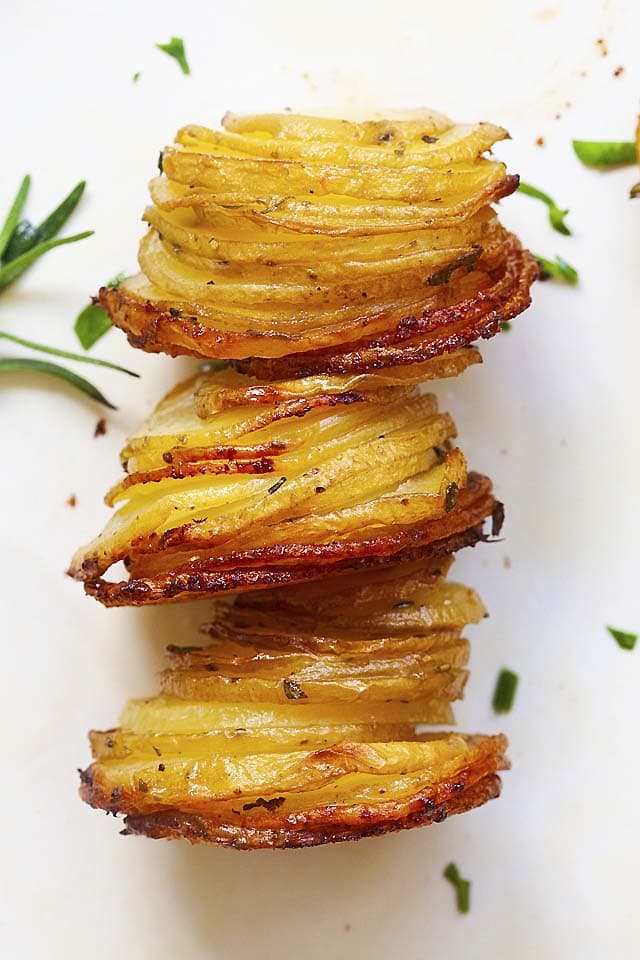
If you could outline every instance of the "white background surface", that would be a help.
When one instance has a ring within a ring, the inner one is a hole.
[[[511,168],[571,208],[572,239],[550,231],[544,206],[520,195],[503,203],[503,217],[542,255],[562,254],[581,270],[580,288],[538,285],[533,309],[483,349],[485,364],[439,390],[460,426],[463,447],[474,467],[492,475],[509,511],[504,544],[468,551],[456,562],[455,575],[480,589],[492,616],[473,632],[473,675],[458,715],[462,729],[508,732],[514,769],[504,777],[503,798],[476,812],[421,831],[313,851],[246,854],[119,837],[117,824],[78,802],[76,767],[88,763],[86,730],[113,725],[126,698],[151,692],[166,643],[192,643],[203,606],[138,611],[102,609],[62,575],[73,549],[96,533],[108,513],[100,498],[118,472],[117,452],[125,435],[190,364],[135,353],[115,330],[93,351],[142,372],[141,382],[100,370],[94,378],[121,409],[108,417],[108,436],[92,438],[99,410],[54,383],[7,376],[0,385],[3,692],[1,947],[10,958],[260,958],[470,958],[626,958],[638,955],[638,685],[640,654],[620,652],[603,625],[640,630],[637,547],[640,202],[626,199],[637,169],[599,175],[580,166],[570,150],[571,137],[631,139],[640,98],[638,3],[392,0],[307,4],[282,2],[89,3],[25,1],[2,5],[0,206],[7,205],[25,171],[35,179],[27,213],[38,221],[82,177],[89,187],[68,231],[95,228],[94,238],[49,254],[0,301],[2,328],[76,350],[71,323],[89,294],[116,272],[133,268],[147,181],[154,173],[158,151],[186,121],[214,125],[225,110],[329,109],[341,114],[429,104],[462,120],[488,119],[508,126],[514,138],[499,149]],[[490,703],[496,672],[505,664],[522,674],[514,712],[494,718]],[[452,858],[473,882],[471,914],[460,918],[441,869]],[[152,46],[174,34],[185,36],[192,77]],[[605,37],[610,56],[600,56],[596,38]]]

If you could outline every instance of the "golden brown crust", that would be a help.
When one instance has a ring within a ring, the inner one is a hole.
[[[283,812],[278,798],[243,806],[249,809],[235,809],[230,817],[228,806],[222,813],[158,809],[143,813],[136,809],[139,799],[124,792],[106,797],[95,784],[91,766],[81,774],[80,797],[92,806],[125,816],[125,834],[170,839],[184,838],[193,843],[212,843],[246,850],[308,847],[326,843],[360,839],[441,821],[452,815],[464,813],[500,795],[500,780],[496,772],[509,767],[504,755],[507,745],[506,737],[501,735],[493,737],[478,737],[466,764],[456,771],[454,776],[427,787],[410,796],[372,804],[330,805],[287,813]]]
[[[237,369],[259,378],[293,377],[309,376],[319,372],[334,374],[364,373],[399,365],[418,363],[467,347],[479,339],[488,339],[500,332],[502,325],[526,310],[531,303],[530,288],[540,271],[537,262],[528,250],[523,250],[518,240],[511,236],[511,251],[504,277],[494,288],[480,290],[470,299],[448,307],[426,312],[419,316],[405,316],[391,331],[372,340],[362,339],[344,349],[329,349],[307,353],[290,354],[286,357],[271,360],[254,357],[233,363]]]
[[[366,372],[394,365],[421,362],[468,346],[480,338],[490,338],[499,332],[501,325],[525,310],[530,304],[530,287],[538,274],[538,266],[532,255],[523,249],[515,236],[510,235],[505,245],[506,251],[503,264],[490,275],[491,282],[476,289],[464,299],[456,301],[454,282],[450,298],[443,297],[444,303],[409,315],[392,313],[386,322],[381,315],[376,318],[377,334],[347,343],[339,336],[331,346],[316,351],[291,338],[268,333],[263,335],[265,352],[256,351],[256,331],[246,333],[219,329],[205,317],[183,315],[129,295],[122,289],[101,288],[98,299],[114,324],[124,330],[132,346],[151,352],[163,352],[173,356],[190,355],[202,358],[233,358],[238,368],[262,378],[274,379],[287,376],[302,376],[318,372],[339,373]],[[360,328],[372,321],[363,318]],[[281,340],[281,346],[275,349],[273,343]]]
[[[497,503],[491,492],[491,483],[486,477],[472,473],[453,510],[444,516],[402,531],[362,541],[335,542],[312,545],[278,545],[204,559],[199,558],[151,577],[133,576],[131,580],[112,583],[100,578],[87,578],[84,590],[106,606],[139,605],[181,601],[228,592],[239,592],[319,579],[331,574],[415,559],[446,555],[485,539],[483,521],[494,514]]]

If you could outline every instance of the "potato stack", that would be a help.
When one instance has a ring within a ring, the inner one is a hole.
[[[461,630],[485,614],[474,591],[445,580],[455,550],[482,540],[499,531],[503,513],[487,479],[467,469],[452,420],[420,386],[423,381],[456,375],[481,358],[472,344],[527,307],[536,262],[502,226],[490,205],[518,186],[502,165],[482,155],[507,133],[488,124],[461,126],[431,112],[406,121],[351,122],[286,115],[225,116],[222,131],[187,126],[161,155],[161,175],[152,181],[147,234],[140,245],[140,274],[100,293],[100,301],[136,347],[206,358],[210,364],[170,392],[122,451],[124,477],[106,496],[116,510],[102,534],[75,555],[70,572],[105,606],[171,602],[214,596],[209,647],[171,647],[159,697],[128,703],[119,729],[91,735],[94,762],[82,775],[82,796],[90,804],[126,816],[126,832],[228,844],[240,848],[302,846],[375,834],[441,819],[482,803],[499,792],[498,770],[504,767],[505,738],[417,732],[420,724],[451,724],[451,702],[462,695],[469,649]],[[109,576],[122,560],[125,575]]]
[[[94,762],[82,775],[82,797],[94,806],[126,816],[126,832],[220,843],[244,848],[304,846],[371,835],[440,820],[479,804],[499,794],[498,770],[504,767],[505,738],[416,733],[416,724],[446,724],[452,721],[451,703],[463,693],[469,649],[461,630],[485,614],[475,591],[443,579],[452,559],[443,556],[436,562],[407,562],[375,571],[368,570],[311,584],[260,591],[217,603],[213,621],[204,627],[213,645],[169,648],[170,667],[161,675],[161,695],[127,704],[119,729],[91,734]]]

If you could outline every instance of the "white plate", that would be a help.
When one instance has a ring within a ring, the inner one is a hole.
[[[640,652],[622,653],[605,631],[605,623],[639,630],[637,541],[640,206],[626,200],[637,169],[599,175],[578,165],[570,138],[631,138],[640,87],[636,3],[370,0],[366,3],[197,2],[22,3],[4,7],[0,69],[3,124],[1,202],[5,206],[25,171],[35,178],[28,213],[42,215],[78,180],[87,177],[88,192],[73,220],[73,229],[96,228],[92,240],[51,253],[1,300],[2,328],[74,349],[73,319],[89,293],[113,273],[134,267],[145,190],[160,149],[186,121],[215,124],[225,109],[323,109],[346,114],[428,104],[462,119],[489,119],[509,126],[515,140],[499,148],[511,168],[571,208],[572,238],[551,232],[543,205],[520,195],[503,203],[503,216],[540,254],[562,254],[581,270],[579,289],[539,284],[534,308],[483,350],[485,364],[439,390],[457,420],[472,465],[492,475],[509,511],[504,544],[467,551],[456,564],[455,575],[480,588],[492,617],[473,631],[473,675],[459,715],[461,729],[508,732],[514,769],[504,777],[503,798],[474,813],[422,831],[307,852],[245,854],[118,837],[118,824],[78,802],[76,767],[87,763],[86,730],[113,724],[126,697],[154,691],[154,671],[168,642],[191,642],[202,608],[105,611],[62,574],[74,548],[97,532],[107,514],[100,497],[118,471],[117,453],[125,435],[190,364],[133,352],[115,331],[95,351],[143,373],[138,383],[105,370],[94,377],[121,409],[108,417],[108,436],[92,438],[99,411],[61,387],[27,378],[3,380],[0,395],[4,678],[3,715],[3,954],[14,958],[311,958],[626,958],[638,954],[638,678]],[[495,675],[504,664],[520,672],[521,686],[513,713],[500,720],[489,708]],[[471,914],[460,918],[441,869],[452,858],[473,882]],[[189,78],[152,45],[184,35],[193,73]],[[609,48],[604,58],[595,42],[601,36]]]

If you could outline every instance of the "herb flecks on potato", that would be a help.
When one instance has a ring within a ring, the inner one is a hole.
[[[108,606],[182,600],[209,593],[248,590],[325,577],[329,574],[421,556],[443,555],[483,538],[483,522],[496,508],[489,480],[467,472],[465,457],[453,444],[457,429],[449,415],[438,411],[435,396],[421,395],[408,367],[356,377],[311,377],[302,382],[262,382],[228,369],[203,374],[175,387],[121,452],[126,476],[106,495],[108,504],[119,507],[101,534],[73,557],[70,574],[85,582],[86,590]],[[110,567],[124,559],[130,580],[110,583],[102,579]]]
[[[217,843],[242,848],[302,846],[373,835],[441,820],[485,802],[499,793],[498,770],[505,768],[505,738],[416,732],[416,724],[451,724],[451,703],[462,695],[469,649],[461,631],[484,616],[484,607],[474,591],[444,579],[451,558],[436,561],[416,562],[340,577],[330,582],[264,591],[217,602],[212,621],[204,627],[211,646],[169,649],[170,666],[161,676],[160,695],[128,703],[117,729],[90,734],[94,761],[82,775],[81,795],[91,805],[125,816],[126,832]]]
[[[151,204],[143,215],[150,227],[139,248],[140,273],[122,283],[117,290],[102,288],[99,301],[135,346],[149,351],[242,361],[246,370],[261,377],[278,378],[321,372],[348,373],[427,361],[491,336],[529,305],[529,288],[538,271],[535,261],[501,225],[491,204],[517,189],[518,177],[507,174],[504,164],[483,155],[507,132],[488,123],[461,126],[438,114],[425,113],[409,121],[382,120],[357,123],[292,115],[225,116],[222,131],[189,125],[178,132],[175,143],[161,153],[161,173],[151,183]]]

